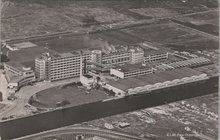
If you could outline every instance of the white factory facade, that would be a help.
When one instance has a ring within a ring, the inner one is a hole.
[[[106,84],[105,87],[106,88],[115,92],[117,97],[118,96],[123,96],[132,94],[136,94],[140,92],[143,92],[155,90],[159,89],[178,85],[183,84],[190,83],[203,80],[208,79],[208,75],[197,71],[190,68],[182,68],[180,69],[176,69],[168,71],[159,72],[154,74],[150,74],[142,76],[138,76],[130,78],[124,79],[120,79],[116,81],[112,81]]]
[[[80,75],[80,58],[81,53],[80,52],[82,51],[82,55],[83,63],[85,62],[86,63],[82,65],[87,67],[84,70],[85,74],[87,72],[86,69],[95,67],[97,66],[108,67],[111,72],[116,71],[114,73],[119,69],[110,69],[113,67],[117,65],[127,67],[127,65],[131,64],[144,63],[145,58],[144,54],[144,50],[141,48],[136,48],[128,49],[127,47],[123,47],[110,53],[104,53],[100,50],[82,50],[76,51],[65,53],[44,53],[40,56],[35,58],[35,68],[36,78],[39,80],[47,80],[52,81],[64,79],[69,78],[76,77]],[[142,75],[154,72],[152,68],[143,68],[136,71],[132,70],[129,72],[125,72],[122,76],[117,75],[120,77],[131,77],[135,75]],[[160,55],[156,54],[154,58],[163,56],[163,60],[168,58],[167,52],[161,52],[162,54]],[[159,52],[161,51],[156,51]]]
[[[4,69],[6,74],[6,78],[8,82],[8,86],[10,94],[11,93],[15,93],[19,88],[35,81],[36,79],[34,71],[29,67],[25,67],[21,65],[14,63],[7,62],[9,63],[4,63]]]
[[[80,75],[80,65],[81,51],[74,51],[72,52],[55,54],[45,53],[35,59],[35,66],[36,78],[39,80],[43,80],[54,81],[69,78],[75,77]],[[88,50],[83,50],[82,53],[82,59],[85,61],[90,61],[91,59],[90,51]],[[88,65],[83,65],[83,67],[85,66],[88,68],[91,66],[87,64]]]

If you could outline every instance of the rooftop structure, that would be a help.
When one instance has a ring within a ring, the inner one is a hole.
[[[110,74],[115,76],[119,78],[125,78],[137,76],[153,73],[153,71],[156,69],[152,69],[154,68],[147,66],[149,65],[138,63],[140,64],[129,64],[118,66],[120,65],[113,67],[115,68],[111,68],[110,70]]]
[[[127,72],[136,70],[147,69],[151,69],[151,67],[145,64],[139,63],[137,64],[131,64],[121,65],[117,65],[113,68],[117,69],[122,72]]]

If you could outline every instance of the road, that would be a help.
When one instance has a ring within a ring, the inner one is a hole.
[[[0,90],[3,94],[3,100],[7,99],[8,95],[7,88],[8,83],[4,74],[3,75],[3,70],[0,70]]]
[[[78,134],[94,136],[106,137],[112,140],[147,140],[149,139],[142,138],[132,135],[118,132],[109,130],[96,128],[80,127],[69,127],[67,128],[63,128],[50,131],[48,131],[40,133],[25,137],[21,138],[18,138],[18,140],[41,140],[38,138],[41,138],[51,136],[57,136],[65,134]]]
[[[25,105],[27,105],[30,97],[36,93],[40,91],[45,90],[45,89],[69,83],[78,81],[78,78],[72,78],[74,79],[70,79],[54,82],[40,82],[35,84],[37,85],[30,86],[26,86],[20,89],[16,94],[17,99],[13,101],[9,101],[7,100],[3,102],[7,106],[0,111],[0,118],[12,116],[12,115],[16,117],[20,117],[32,114],[31,110],[30,110],[26,108],[25,109]]]

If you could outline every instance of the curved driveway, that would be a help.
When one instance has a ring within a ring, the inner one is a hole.
[[[13,101],[5,101],[6,107],[2,109],[4,110],[0,112],[0,119],[4,117],[8,117],[12,115],[16,117],[22,117],[27,115],[31,115],[32,113],[30,109],[25,108],[25,105],[27,105],[30,97],[40,91],[53,87],[61,85],[66,84],[77,81],[79,79],[77,78],[72,78],[74,79],[69,79],[61,81],[53,82],[41,82],[37,83],[33,86],[26,86],[21,88],[16,94],[17,99]]]
[[[110,130],[96,128],[86,127],[73,127],[69,128],[63,128],[50,131],[40,133],[29,136],[28,136],[21,138],[17,139],[20,140],[40,140],[46,137],[53,136],[59,136],[65,134],[74,134],[78,135],[82,134],[83,135],[98,136],[106,138],[109,138],[111,140],[148,140],[150,139],[143,138],[128,134],[114,131]]]

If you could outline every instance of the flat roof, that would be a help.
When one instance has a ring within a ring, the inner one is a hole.
[[[113,68],[116,69],[122,72],[126,72],[138,70],[145,69],[151,69],[151,67],[147,65],[145,66],[144,66],[140,63],[138,64],[132,64],[118,65]]]
[[[34,74],[32,74],[28,75],[16,76],[10,77],[10,81],[8,82],[12,83],[16,83],[23,79],[27,77],[34,76]]]
[[[34,69],[35,65],[34,60],[32,61],[27,61],[19,63],[17,62],[12,61],[6,62],[4,63],[12,67],[17,69],[18,70],[23,71],[21,72],[27,71],[22,68],[27,68],[28,67],[32,68],[32,71]]]
[[[183,68],[179,69],[176,69],[168,71],[164,71],[153,74],[149,74],[141,76],[134,77],[125,79],[121,79],[117,81],[110,81],[108,84],[124,91],[130,89],[128,88],[133,88],[146,85],[149,84],[155,84],[160,82],[171,81],[176,79],[180,79],[186,77],[192,76],[195,75],[199,75],[203,73],[198,71],[197,71],[190,68]]]
[[[91,51],[88,49],[83,49],[81,50],[77,50],[69,52],[65,52],[53,54],[52,56],[55,57],[68,57],[78,55],[80,55],[82,51],[82,54],[90,54]]]
[[[21,71],[23,71],[23,65],[20,63],[15,62],[11,61],[7,62],[4,63],[15,68]]]

